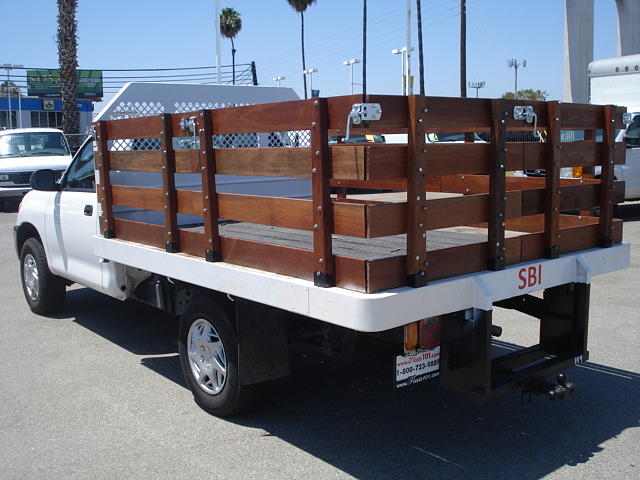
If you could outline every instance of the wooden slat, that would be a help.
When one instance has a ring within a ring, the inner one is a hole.
[[[277,147],[275,148],[239,148],[215,149],[216,167],[216,173],[230,175],[248,175],[282,177],[311,177],[310,148],[286,147]]]
[[[123,119],[105,121],[106,131],[106,136],[109,140],[143,138],[158,138],[161,127],[161,121],[159,116],[147,116],[142,117]]]
[[[563,254],[586,249],[598,247],[600,242],[598,224],[584,225],[561,229],[560,248],[560,253]],[[532,261],[542,257],[544,254],[544,233],[530,234],[522,237],[522,261]],[[612,240],[613,244],[622,242],[622,220],[614,219],[613,223]]]
[[[115,234],[114,222],[112,204],[113,206],[111,185],[110,178],[110,152],[108,147],[107,130],[107,125],[105,121],[99,121],[96,125],[96,141],[98,149],[96,161],[96,167],[99,181],[97,187],[97,192],[98,200],[101,204],[102,214],[100,220],[100,228],[102,235],[106,238],[113,238]]]
[[[369,147],[361,145],[337,144],[335,145],[330,145],[331,155],[331,178],[354,180],[364,180],[368,179],[366,168],[367,159],[370,155],[370,151]],[[393,152],[389,151],[388,155],[394,161]]]
[[[161,188],[146,187],[124,186],[114,185],[111,187],[112,195],[112,204],[115,205],[136,208],[162,211],[164,208],[164,202]]]
[[[162,165],[161,169],[163,184],[162,194],[163,198],[165,233],[165,247],[167,252],[174,253],[180,251],[177,221],[177,204],[175,182],[176,164],[173,143],[172,118],[171,114],[163,114],[161,117],[161,126],[160,137],[161,145]]]
[[[537,130],[544,130],[548,125],[548,116],[546,102],[542,101],[534,101],[521,99],[515,100],[508,99],[510,100],[504,100],[504,107],[508,114],[506,117],[506,125],[509,130],[518,131],[532,131],[534,127],[534,123],[529,123],[524,120],[515,120],[513,113],[515,106],[532,106],[537,116],[536,124]]]
[[[600,164],[604,147],[603,142],[582,141],[584,142],[565,142],[561,143],[562,154],[559,160],[559,167],[588,167]],[[528,143],[508,143],[507,146],[509,150],[507,157],[508,170],[541,169],[546,167],[545,163],[547,144],[534,142]],[[624,148],[621,146],[616,149],[614,161],[617,166],[625,163]],[[564,109],[566,104],[562,104]],[[621,145],[620,141],[617,145]]]
[[[207,243],[204,232],[187,229],[179,229],[179,239],[182,252],[188,254],[199,257],[202,257],[202,252],[206,251]]]
[[[491,100],[492,123],[491,138],[491,154],[489,185],[488,251],[487,264],[491,270],[501,270],[505,268],[506,262],[505,228],[506,216],[506,155],[507,151],[506,140],[506,125],[509,112],[506,108],[506,103],[502,100]]]
[[[606,150],[603,159],[601,171],[600,208],[600,247],[610,247],[612,243],[614,191],[614,164],[613,155],[615,147],[615,138],[616,134],[614,114],[614,108],[611,104],[604,107],[602,118],[604,123],[603,136],[603,142]]]
[[[599,198],[601,186],[600,183],[587,183],[589,184],[566,185],[560,187],[560,211],[565,211],[585,209],[590,209],[599,204]],[[523,215],[531,215],[544,213],[545,197],[545,190],[541,188],[535,189],[523,190],[522,195]],[[624,201],[624,182],[616,181],[614,184],[614,196],[613,198],[615,203]]]
[[[332,178],[346,180],[381,180],[401,178],[406,174],[406,145],[388,144],[351,145],[350,144],[329,145],[332,152]],[[218,174],[297,177],[310,177],[310,161],[307,148],[277,147],[273,148],[242,148],[216,149],[216,168]],[[488,174],[490,147],[488,143],[468,144],[426,144],[427,155],[431,160],[430,175],[469,174]],[[161,156],[159,150],[110,151],[111,170],[157,172],[161,171]],[[509,142],[507,146],[508,150],[506,162],[507,170],[539,169],[545,167],[545,143]],[[559,167],[578,166],[587,167],[596,165],[596,159],[602,159],[603,142],[580,142],[562,143],[562,154]],[[176,173],[200,173],[198,150],[175,150]],[[625,150],[622,142],[617,142],[614,154],[615,165],[625,164]]]
[[[565,110],[571,110],[562,108],[558,102],[547,102],[547,109],[549,125],[547,131],[547,142],[545,186],[545,207],[544,252],[546,258],[557,258],[559,255],[560,245],[559,220],[561,203],[560,180],[560,163],[561,153],[563,152],[560,140],[560,127]]]
[[[312,269],[315,265],[313,252],[308,250],[264,243],[222,236],[220,237],[222,248],[225,253],[225,262],[308,280],[313,280]],[[120,239],[144,244],[160,248],[164,246],[164,234],[162,226],[120,219],[116,219],[116,231]],[[335,256],[336,272],[339,277],[336,286],[362,292],[366,292],[366,261],[358,259],[340,256]],[[179,229],[180,244],[184,253],[196,256],[200,256],[207,243],[205,233],[184,229]]]
[[[599,105],[575,104],[567,103],[569,104],[563,104],[562,111],[562,115],[560,121],[560,128],[567,129],[599,129],[603,128],[603,107]]]
[[[427,215],[426,184],[426,172],[430,163],[427,159],[425,144],[425,118],[429,118],[424,96],[408,96],[408,141],[406,175],[407,185],[406,221],[407,241],[406,272],[408,285],[412,287],[420,287],[426,285],[428,279],[427,274],[428,268],[426,247]]]
[[[406,98],[402,96],[382,95],[369,95],[364,100],[361,94],[360,95],[332,97],[327,99],[329,116],[329,127],[332,135],[344,135],[346,127],[347,117],[352,108],[353,104],[365,102],[370,103],[379,103],[383,112],[380,120],[371,122],[369,128],[355,127],[352,126],[351,131],[354,134],[367,134],[394,133],[406,130],[407,122],[407,111]]]
[[[313,269],[315,286],[329,287],[335,285],[335,264],[332,250],[333,212],[331,205],[329,181],[331,174],[330,158],[331,154],[328,145],[328,108],[326,99],[319,98],[313,101],[313,106],[311,128],[311,150],[310,154],[312,167],[312,198],[313,246],[316,265]]]
[[[224,194],[218,193],[218,204],[220,218],[232,220],[311,231],[312,225],[309,220],[312,216],[313,205],[311,200],[236,194]],[[364,204],[341,202],[332,202],[331,207],[334,213],[334,234],[364,238],[367,235]],[[202,215],[202,193],[198,191],[178,190],[178,212],[191,215]]]
[[[435,280],[486,270],[486,260],[488,253],[488,246],[486,241],[469,245],[451,247],[427,252],[430,279]],[[406,261],[405,256],[401,256],[372,260],[367,263],[367,292],[370,293],[399,287],[403,285],[405,280],[402,270]],[[506,254],[508,264],[520,263],[521,251],[521,237],[515,237],[506,239]]]
[[[202,198],[204,227],[207,245],[204,254],[207,261],[218,261],[222,260],[222,255],[218,229],[218,220],[219,216],[216,189],[216,183],[215,179],[216,169],[216,159],[215,152],[213,148],[213,132],[211,110],[201,110],[196,117],[196,127],[199,138],[200,160],[202,184]],[[174,132],[179,131],[174,126]],[[179,117],[176,114],[174,121]]]
[[[114,221],[116,237],[119,239],[143,244],[164,249],[165,241],[165,232],[162,226],[117,218]]]
[[[487,130],[491,125],[489,101],[485,99],[465,98],[433,97],[425,97],[425,104],[426,111],[425,119],[426,125],[425,132],[453,132],[476,131]]]
[[[215,109],[209,111],[211,116],[213,131],[217,134],[273,132],[282,131],[309,130],[314,105],[312,100],[297,100],[292,101],[233,107]]]
[[[224,134],[257,133],[300,130],[308,130],[311,119],[311,112],[312,100],[294,100],[296,101],[277,102],[243,106],[232,106],[207,110],[211,119],[213,131],[216,135]],[[199,115],[199,112],[186,112],[174,115],[174,136],[187,137],[193,136],[193,132],[181,130],[180,121],[184,118],[188,119]]]

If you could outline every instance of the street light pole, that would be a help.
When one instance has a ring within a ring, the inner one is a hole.
[[[310,88],[310,90],[313,90],[312,85],[312,74],[318,72],[318,69],[314,68],[310,68],[305,70],[302,73],[309,76]]]
[[[360,59],[351,59],[343,62],[343,65],[348,66],[350,70],[350,95],[353,95],[354,79],[354,74],[353,76],[354,68],[354,64],[356,64],[360,63]]]
[[[520,63],[514,58],[508,60],[508,67],[510,68],[514,68],[515,72],[515,80],[514,95],[514,99],[518,99],[518,91],[517,87],[518,83],[518,68],[520,67],[525,68],[526,66],[526,60],[524,60]]]
[[[472,82],[468,82],[469,89],[470,88],[472,88],[476,89],[476,98],[478,98],[478,93],[479,89],[484,88],[485,84],[485,81],[470,81]]]
[[[411,0],[406,0],[406,11],[407,15],[406,34],[406,79],[405,77],[406,85],[406,89],[407,95],[412,95],[411,70],[411,54],[410,52],[414,49],[411,46]]]
[[[408,65],[408,60],[407,56],[410,49],[412,51],[415,49],[412,47],[409,49],[407,47],[403,47],[399,49],[393,49],[391,54],[397,54],[402,55],[402,95],[409,95],[411,91],[409,87],[410,81],[406,79],[409,77],[410,73]]]

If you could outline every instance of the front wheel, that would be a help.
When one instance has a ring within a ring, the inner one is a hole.
[[[62,310],[65,298],[66,290],[64,279],[53,274],[49,269],[45,252],[41,244],[34,238],[30,238],[25,241],[21,251],[21,280],[24,294],[29,307],[34,313],[43,314],[57,313]]]
[[[179,345],[180,361],[184,376],[197,404],[206,411],[217,416],[229,416],[239,413],[253,403],[256,397],[256,386],[244,386],[240,384],[238,372],[238,341],[234,326],[225,312],[211,298],[202,296],[194,299],[180,319],[179,334]]]

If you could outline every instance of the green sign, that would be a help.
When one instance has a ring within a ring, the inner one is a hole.
[[[60,78],[58,69],[49,69],[45,70],[28,70],[27,75],[28,95],[44,98],[60,98]],[[96,70],[77,70],[77,99],[98,99],[103,97],[103,86],[102,71]]]

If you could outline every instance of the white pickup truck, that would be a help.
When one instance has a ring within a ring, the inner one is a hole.
[[[556,208],[546,207],[542,196],[545,179],[505,179],[503,154],[507,149],[504,134],[492,140],[503,145],[495,150],[482,143],[426,146],[409,155],[406,146],[371,144],[327,144],[330,128],[343,126],[355,96],[156,115],[142,119],[109,120],[96,123],[96,138],[85,143],[58,184],[49,170],[36,171],[31,180],[33,190],[24,197],[14,230],[26,303],[36,313],[49,313],[63,308],[65,289],[71,283],[78,283],[121,300],[134,299],[180,316],[178,345],[184,375],[198,405],[216,415],[233,415],[259,399],[260,385],[289,374],[288,342],[296,340],[318,344],[327,353],[353,350],[358,336],[373,336],[391,346],[389,382],[399,388],[438,377],[442,385],[482,402],[516,389],[550,398],[567,398],[575,388],[561,373],[553,383],[546,379],[589,358],[586,342],[590,276],[627,267],[630,246],[622,242],[622,222],[605,215],[598,218],[562,216]],[[381,97],[386,131],[407,131],[407,117],[393,115],[415,101],[437,116],[432,121],[441,128],[471,131],[486,122],[487,128],[501,129],[512,105],[474,99],[439,99],[430,97]],[[240,175],[312,176],[312,199],[216,193],[210,172],[221,170]],[[491,322],[494,307],[515,309],[540,320],[540,344],[498,357],[492,356],[491,342],[502,330]],[[357,161],[381,159],[386,167],[376,171],[370,163],[367,175],[371,178],[355,181],[360,188],[388,189],[388,185],[404,185],[408,198],[417,195],[424,208],[415,203],[329,198],[328,179],[333,175],[341,180],[363,174]],[[310,147],[214,148],[211,136],[213,127],[224,134],[312,129]],[[553,190],[561,202],[584,208],[596,197],[601,185],[564,182]],[[409,180],[423,178],[423,153],[438,154],[431,167],[443,174],[438,185],[416,183],[415,188],[388,175],[413,164],[405,171]],[[114,180],[123,170],[162,175],[161,187],[117,185]],[[115,151],[117,139],[158,138],[160,149]],[[119,215],[116,206],[153,209],[162,212],[162,223]],[[419,240],[409,243],[406,223],[395,221],[399,214],[426,215],[427,225],[415,233]],[[183,172],[202,172],[202,191],[178,189],[173,179]],[[173,150],[176,138],[199,135],[201,148]],[[545,211],[559,221],[555,234],[547,235],[540,213]],[[478,193],[488,179],[501,176],[507,187]],[[473,100],[477,116],[450,119],[450,111],[467,112],[466,103]],[[446,185],[445,172],[488,172],[487,175],[465,175]],[[426,188],[467,194],[433,199]],[[181,214],[200,215],[203,225],[181,224]],[[548,151],[537,149],[528,161],[544,163]],[[424,131],[409,132],[409,145],[424,141]],[[506,110],[492,119],[486,112],[497,105]],[[615,185],[603,192],[603,202],[613,199]],[[594,149],[584,162],[603,162]],[[507,162],[522,161],[522,152],[514,152]],[[467,159],[463,165],[453,162],[464,151]],[[407,251],[415,251],[418,271]],[[482,206],[495,201],[494,213]],[[495,169],[489,172],[487,166],[493,157]],[[602,107],[585,106],[602,114]],[[497,245],[486,242],[498,235]],[[530,294],[544,290],[544,298]]]
[[[8,197],[18,197],[30,190],[29,181],[32,172],[41,169],[52,169],[59,180],[71,161],[71,153],[63,132],[57,129],[49,128],[25,128],[0,131],[0,209],[4,199]]]

